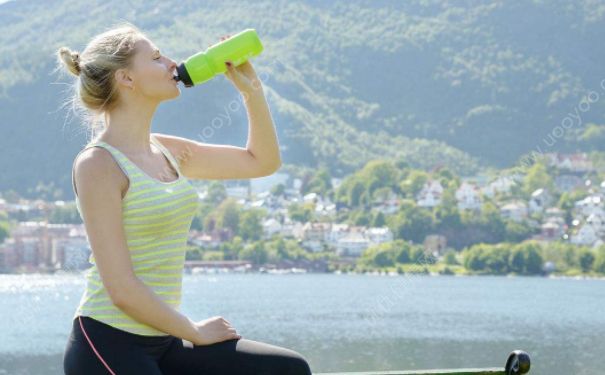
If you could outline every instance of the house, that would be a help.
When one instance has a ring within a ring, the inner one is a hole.
[[[564,154],[556,153],[549,153],[545,154],[547,162],[558,169],[567,170],[573,172],[589,172],[593,170],[593,166],[591,161],[587,153]]]
[[[481,192],[485,195],[490,198],[494,197],[496,193],[508,193],[515,184],[516,186],[518,177],[514,176],[500,176],[486,186],[481,189]]]
[[[435,180],[430,180],[432,181],[427,182],[417,196],[417,202],[418,206],[423,207],[434,207],[440,204],[443,193],[443,188],[439,181]]]
[[[386,215],[395,214],[398,210],[400,201],[396,194],[392,191],[390,191],[387,197],[383,197],[372,202],[372,209],[379,211]]]
[[[286,216],[282,225],[281,234],[284,237],[291,237],[301,239],[302,237],[303,228],[304,224],[297,221],[293,221]]]
[[[193,235],[189,237],[188,243],[203,248],[212,248],[210,249],[218,248],[222,242],[218,233],[218,232],[214,231],[211,233],[204,233],[197,231],[192,231]]]
[[[399,209],[400,201],[399,197],[394,199],[390,199],[375,203],[374,204],[373,209],[374,209],[386,215],[388,215],[395,214]]]
[[[458,202],[458,209],[463,210],[480,210],[481,206],[481,198],[480,189],[475,185],[464,181],[456,191],[455,195]]]
[[[586,217],[595,212],[603,209],[603,205],[602,196],[594,194],[588,196],[581,200],[574,202],[574,208],[576,212]]]
[[[369,240],[363,236],[361,232],[352,232],[347,236],[337,241],[336,247],[336,251],[338,255],[347,256],[359,257],[371,244]]]
[[[331,223],[317,222],[308,222],[303,225],[302,230],[302,240],[311,240],[324,241],[328,238],[328,234],[331,229]]]
[[[599,236],[603,236],[605,233],[605,212],[604,214],[602,210],[591,214],[587,217],[586,222],[587,224],[592,226],[595,230],[596,234]]]
[[[530,213],[541,212],[547,208],[552,202],[552,197],[547,189],[540,188],[533,192],[529,201],[529,209]]]
[[[316,203],[315,204],[315,213],[319,216],[332,216],[336,214],[336,206],[328,197],[322,199],[318,199]]]
[[[424,248],[425,254],[430,255],[437,257],[443,254],[446,248],[447,244],[447,239],[445,236],[438,234],[431,234],[426,236],[423,242],[423,246]]]
[[[545,240],[551,241],[561,239],[565,232],[566,228],[564,221],[561,219],[553,219],[545,222],[540,227],[541,231],[539,237]]]
[[[377,244],[382,243],[393,241],[393,234],[391,230],[387,227],[373,227],[367,229],[364,234],[367,239],[373,244]]]
[[[282,226],[280,222],[274,218],[268,218],[262,222],[262,225],[264,238],[271,238],[274,234],[279,233],[281,232],[282,228]]]
[[[576,234],[572,235],[571,242],[572,243],[580,245],[586,245],[590,246],[593,245],[596,241],[600,239],[597,234],[595,229],[591,224],[586,223],[580,227]]]
[[[313,222],[308,222],[303,225],[302,229],[301,234],[302,239],[301,244],[303,247],[315,252],[323,250],[323,244],[327,241],[328,237],[331,227],[331,223]]]
[[[500,212],[503,217],[517,222],[520,222],[527,218],[528,212],[527,207],[525,203],[521,201],[514,201],[504,205],[500,208]]]
[[[335,246],[339,240],[347,236],[348,236],[350,229],[350,225],[343,223],[335,223],[331,225],[331,229],[328,235],[327,241],[328,241],[330,245]]]
[[[570,192],[583,187],[584,183],[583,179],[578,176],[571,174],[562,174],[555,177],[554,182],[555,186],[559,191],[566,192]]]
[[[317,193],[313,192],[311,193],[309,193],[303,196],[303,202],[306,203],[317,203],[321,198]]]
[[[551,207],[546,209],[544,215],[545,219],[552,218],[564,218],[565,216],[565,211],[557,207]]]

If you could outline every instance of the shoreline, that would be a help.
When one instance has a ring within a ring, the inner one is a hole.
[[[437,272],[406,272],[400,273],[392,271],[377,271],[379,270],[361,272],[351,271],[342,271],[338,270],[322,272],[312,271],[298,268],[284,269],[257,270],[241,272],[224,269],[209,269],[199,270],[195,272],[184,272],[184,275],[211,275],[234,274],[257,274],[280,275],[309,274],[357,275],[376,276],[401,276],[452,277],[479,277],[483,276],[507,278],[534,278],[557,279],[586,280],[605,280],[605,276],[588,275],[542,274],[531,275],[509,274],[465,273],[459,273],[445,274]],[[0,273],[0,275],[29,276],[68,275],[83,275],[89,269],[69,271],[60,270],[53,272],[36,272],[14,273],[6,272]]]

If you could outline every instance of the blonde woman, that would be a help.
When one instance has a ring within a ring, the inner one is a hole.
[[[58,50],[58,61],[77,77],[73,102],[95,119],[102,118],[103,127],[73,160],[72,179],[77,206],[84,223],[92,252],[90,260],[93,264],[86,273],[86,288],[73,317],[73,324],[63,357],[64,372],[69,375],[117,374],[122,375],[249,374],[304,375],[312,373],[304,357],[290,349],[242,338],[228,320],[218,315],[195,322],[179,312],[181,300],[181,285],[187,236],[199,199],[189,179],[239,179],[266,176],[276,171],[281,163],[274,126],[260,82],[250,62],[234,67],[227,62],[226,76],[243,96],[249,118],[249,136],[246,148],[200,143],[189,139],[151,132],[152,118],[160,102],[178,97],[180,93],[175,76],[176,62],[162,54],[147,36],[134,26],[126,23],[108,30],[94,37],[81,54],[64,47]]]

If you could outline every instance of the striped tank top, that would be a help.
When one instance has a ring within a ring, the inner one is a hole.
[[[109,151],[129,180],[129,188],[122,200],[122,217],[127,244],[136,276],[151,289],[166,303],[179,311],[181,300],[181,288],[187,241],[192,220],[198,208],[199,200],[197,192],[187,178],[183,176],[177,162],[171,153],[152,135],[151,143],[157,147],[169,161],[178,174],[178,178],[174,181],[162,182],[148,175],[121,152],[112,146],[102,141],[90,142],[80,152],[90,147],[102,147]],[[92,265],[85,273],[86,287],[72,319],[80,315],[90,317],[122,330],[140,335],[153,336],[167,336],[167,334],[132,318],[113,304],[103,284],[96,266],[93,252],[88,259]],[[79,201],[76,193],[76,203],[78,211],[82,217]]]

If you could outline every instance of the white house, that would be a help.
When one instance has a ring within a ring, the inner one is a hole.
[[[559,169],[563,169],[568,170],[574,172],[590,172],[593,168],[592,163],[590,159],[586,153],[567,154],[552,153],[545,154],[550,165],[554,166]]]
[[[302,237],[302,241],[301,245],[306,248],[314,252],[323,250],[323,244],[327,241],[329,230],[330,232],[331,223],[312,222],[308,222],[303,225],[301,233]]]
[[[525,203],[520,201],[515,201],[506,204],[500,208],[500,212],[503,217],[510,219],[514,221],[519,222],[523,220],[527,217],[528,213],[527,207]]]
[[[365,236],[372,244],[376,244],[393,241],[393,234],[388,227],[373,227],[369,228],[365,231]]]
[[[359,232],[352,232],[347,236],[340,239],[337,243],[336,247],[336,251],[338,255],[351,256],[359,256],[371,245],[369,240]]]
[[[594,228],[596,233],[598,236],[602,236],[605,232],[605,215],[602,211],[598,212],[594,213],[593,213],[588,216],[586,220],[586,223],[590,225]]]
[[[417,196],[417,202],[418,206],[423,207],[434,207],[440,204],[443,192],[443,188],[439,181],[435,180],[430,180],[432,181],[427,182]]]
[[[480,189],[475,185],[464,181],[456,191],[455,195],[458,202],[458,208],[461,210],[479,210],[481,207],[481,200]]]
[[[593,226],[589,224],[585,224],[581,226],[577,233],[572,236],[571,241],[572,243],[582,245],[591,245],[595,243],[599,238]]]
[[[514,185],[516,185],[516,178],[512,176],[500,176],[483,188],[481,190],[483,194],[491,198],[497,193],[505,193],[509,192]]]
[[[285,237],[293,237],[298,239],[302,239],[303,228],[304,224],[300,222],[291,220],[286,216],[282,225],[281,235]]]
[[[540,188],[533,192],[529,201],[529,211],[532,213],[537,212],[541,212],[547,208],[551,204],[552,200],[550,193],[546,189]]]
[[[386,215],[390,215],[395,213],[399,210],[400,200],[397,198],[393,198],[395,199],[390,199],[375,203],[374,204],[373,208],[378,211]]]
[[[281,233],[282,227],[281,223],[277,220],[274,218],[268,218],[262,222],[263,234],[265,238],[269,238],[273,235],[277,233]]]
[[[345,223],[336,223],[332,224],[331,229],[328,235],[328,241],[332,246],[336,246],[336,245],[339,240],[348,236],[350,229],[350,225]]]
[[[600,195],[589,195],[583,199],[578,201],[574,203],[574,208],[577,212],[586,217],[593,213],[597,210],[603,210],[603,204],[602,199]]]
[[[324,198],[319,197],[321,198],[315,203],[315,213],[320,216],[331,216],[336,214],[336,206],[328,197]]]

